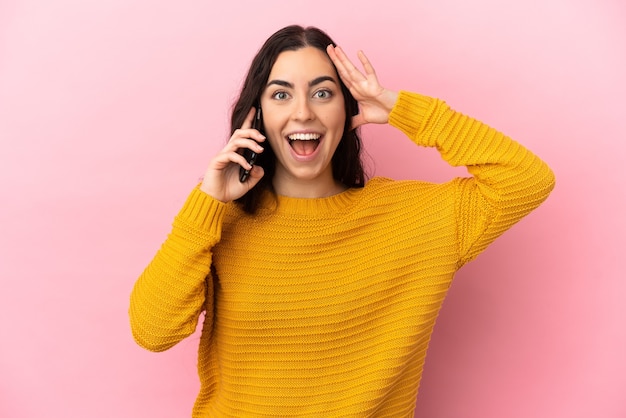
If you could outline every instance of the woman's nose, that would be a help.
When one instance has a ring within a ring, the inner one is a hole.
[[[310,120],[314,118],[314,114],[310,106],[310,103],[305,99],[301,99],[296,101],[295,106],[293,117],[296,120]]]

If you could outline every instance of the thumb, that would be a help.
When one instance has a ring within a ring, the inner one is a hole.
[[[250,189],[254,187],[261,179],[264,175],[264,169],[260,166],[256,165],[255,164],[250,172],[250,174],[248,180],[248,182]]]
[[[368,123],[364,118],[362,114],[360,113],[352,117],[350,129],[354,130],[363,125]]]

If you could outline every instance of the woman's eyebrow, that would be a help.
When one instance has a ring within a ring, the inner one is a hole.
[[[278,85],[284,87],[293,89],[294,85],[291,83],[286,81],[280,80],[272,80],[267,83],[266,87],[268,87],[271,85]]]
[[[314,79],[308,83],[310,88],[311,87],[321,83],[325,81],[330,81],[336,84],[336,80],[330,76],[321,76]],[[278,85],[284,87],[293,89],[294,85],[290,82],[278,79],[276,79],[268,82],[266,86],[274,85]]]
[[[311,87],[321,83],[325,81],[330,81],[336,84],[336,80],[333,77],[329,76],[320,76],[309,82],[309,87]]]

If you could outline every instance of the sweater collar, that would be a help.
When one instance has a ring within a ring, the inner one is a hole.
[[[263,198],[260,211],[265,212],[270,212],[276,214],[295,216],[300,216],[308,218],[313,218],[326,217],[330,214],[339,214],[344,212],[350,208],[355,202],[364,188],[351,188],[343,192],[328,197],[318,198],[297,198],[278,195],[274,196],[267,192]]]

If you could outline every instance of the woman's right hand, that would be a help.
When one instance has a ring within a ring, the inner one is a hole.
[[[264,142],[266,138],[257,130],[251,128],[256,109],[251,108],[241,128],[235,131],[224,148],[211,160],[204,176],[200,189],[214,198],[226,203],[238,199],[256,185],[264,175],[262,167],[254,165],[247,180],[242,183],[239,178],[240,167],[250,170],[250,166],[239,150],[247,148],[257,153],[263,152],[263,147],[256,142]]]

